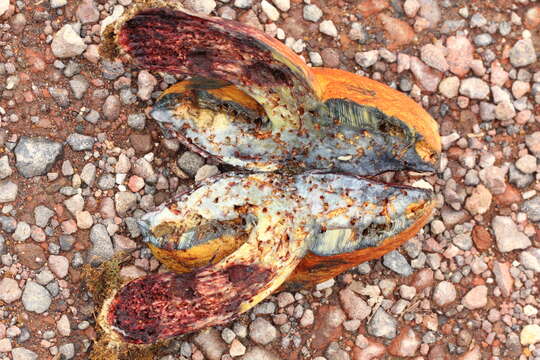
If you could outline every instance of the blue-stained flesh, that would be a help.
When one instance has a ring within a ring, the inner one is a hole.
[[[231,165],[258,171],[273,171],[281,169],[295,169],[299,171],[311,169],[346,172],[358,175],[375,175],[387,171],[411,170],[420,171],[433,171],[433,165],[422,160],[416,150],[416,144],[423,139],[409,127],[397,118],[387,116],[375,108],[359,105],[351,101],[340,99],[331,99],[322,104],[317,112],[303,114],[301,126],[274,128],[271,122],[259,121],[238,105],[234,112],[220,110],[217,106],[210,109],[201,108],[196,96],[172,93],[164,96],[155,106],[150,115],[169,133],[173,131],[182,140]],[[211,98],[204,96],[206,107],[212,107]],[[207,119],[201,122],[201,117]]]
[[[140,221],[145,241],[161,248],[174,249],[185,249],[202,242],[193,243],[193,234],[206,227],[211,229],[204,238],[205,242],[227,235],[243,236],[256,226],[258,220],[253,210],[263,208],[282,217],[291,219],[287,233],[305,233],[305,250],[322,255],[331,255],[377,246],[385,239],[398,234],[409,227],[420,217],[432,198],[432,192],[423,189],[400,186],[393,186],[360,177],[338,174],[307,173],[291,176],[272,173],[244,174],[228,173],[205,182],[156,211],[144,215]],[[163,224],[170,230],[162,233]],[[215,226],[217,222],[224,225]]]

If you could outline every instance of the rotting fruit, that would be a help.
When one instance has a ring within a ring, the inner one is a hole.
[[[340,70],[309,67],[283,44],[259,31],[238,23],[191,13],[174,5],[148,1],[135,6],[106,29],[102,52],[112,57],[126,52],[141,68],[192,77],[174,85],[161,95],[151,113],[167,137],[176,137],[192,150],[239,169],[206,180],[142,217],[139,222],[144,238],[156,257],[173,271],[135,279],[113,293],[103,304],[97,321],[111,342],[143,344],[227,322],[251,308],[284,284],[296,288],[326,280],[362,262],[382,256],[416,234],[427,221],[435,204],[431,190],[402,185],[387,184],[374,179],[376,175],[391,171],[433,172],[441,149],[438,126],[425,110],[405,95],[378,82]]]

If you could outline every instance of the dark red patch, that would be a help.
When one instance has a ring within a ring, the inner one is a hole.
[[[108,316],[108,322],[120,331],[126,341],[133,343],[152,343],[159,339],[185,334],[209,326],[225,323],[236,317],[241,303],[257,294],[274,273],[268,269],[261,268],[255,265],[235,265],[223,270],[217,271],[210,268],[203,269],[193,273],[183,274],[167,273],[157,274],[134,280],[121,289],[113,301]]]
[[[287,67],[273,59],[270,49],[263,42],[243,33],[248,33],[242,25],[221,19],[201,18],[171,9],[160,8],[143,10],[125,23],[119,35],[119,44],[141,64],[152,70],[189,75],[196,74],[203,77],[228,81],[235,84],[280,85],[289,85],[292,74]]]
[[[265,269],[261,270],[259,267],[251,265],[233,265],[227,269],[230,281],[235,284],[246,283],[255,283],[266,282],[270,275],[270,271]]]

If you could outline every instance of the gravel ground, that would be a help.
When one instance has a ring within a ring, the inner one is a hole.
[[[440,124],[445,153],[440,164],[440,173],[427,179],[439,193],[439,204],[433,219],[419,235],[394,252],[306,291],[276,294],[233,323],[177,339],[156,358],[161,360],[184,359],[290,359],[343,360],[412,358],[417,359],[540,359],[540,189],[540,65],[536,54],[540,49],[540,7],[536,1],[388,0],[222,0],[185,0],[186,7],[251,24],[280,39],[314,66],[337,67],[362,74],[391,85],[422,103]],[[185,150],[176,140],[164,140],[147,114],[155,97],[178,79],[170,75],[140,71],[126,62],[101,60],[97,50],[102,26],[129,7],[133,0],[0,0],[0,359],[87,359],[96,335],[92,300],[80,277],[83,264],[98,264],[124,250],[132,256],[122,265],[121,276],[132,278],[160,270],[160,264],[141,243],[135,219],[193,181],[218,173],[221,167]]]

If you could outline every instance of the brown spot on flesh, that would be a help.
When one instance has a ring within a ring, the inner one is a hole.
[[[223,269],[207,268],[196,272],[183,274],[165,273],[152,275],[132,281],[122,288],[112,302],[107,321],[123,336],[125,341],[138,344],[155,342],[160,339],[183,334],[208,326],[218,325],[229,321],[238,315],[240,305],[257,294],[273,275],[274,271],[255,265],[234,264]]]

